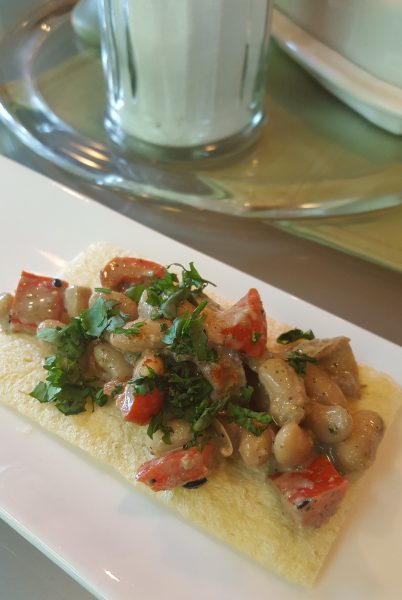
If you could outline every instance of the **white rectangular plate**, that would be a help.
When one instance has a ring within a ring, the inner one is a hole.
[[[0,516],[98,597],[113,600],[161,597],[165,600],[219,598],[278,598],[285,600],[305,598],[333,600],[342,598],[391,600],[399,597],[402,583],[400,564],[402,548],[402,450],[397,442],[402,433],[402,423],[400,417],[386,437],[375,466],[368,475],[366,492],[345,527],[314,590],[304,591],[283,583],[247,559],[184,522],[168,510],[142,496],[111,471],[7,409],[0,406]],[[1,263],[0,290],[14,290],[21,269],[53,275],[64,264],[94,241],[109,241],[164,264],[176,261],[187,263],[193,259],[203,275],[219,284],[218,294],[235,301],[251,286],[258,287],[267,309],[276,319],[314,330],[318,336],[349,335],[359,360],[386,372],[401,382],[401,351],[397,346],[281,291],[163,236],[0,157],[2,233],[0,240]]]

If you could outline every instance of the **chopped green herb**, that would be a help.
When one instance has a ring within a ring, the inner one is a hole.
[[[147,435],[152,439],[155,432],[159,431],[159,429],[163,433],[162,437],[162,441],[166,444],[171,444],[170,435],[174,431],[171,427],[166,424],[165,420],[166,416],[164,412],[162,411],[152,416],[148,425],[147,431]]]
[[[317,363],[317,359],[306,354],[298,350],[294,350],[288,354],[286,360],[289,364],[296,372],[300,376],[304,376],[306,372],[306,367],[308,362],[313,363]]]
[[[101,287],[98,287],[94,288],[94,291],[98,293],[109,294],[113,293],[111,292],[113,291],[109,288]]]
[[[164,277],[154,280],[146,287],[147,291],[147,296],[146,300],[147,304],[152,306],[159,307],[170,295],[174,293],[178,286],[178,278],[176,274],[166,271]]]
[[[91,336],[96,338],[100,337],[103,332],[107,327],[108,323],[108,309],[107,304],[111,301],[105,302],[102,297],[98,297],[92,305],[92,306],[82,312],[79,317],[82,328],[86,335]]]
[[[99,296],[91,307],[81,312],[80,316],[74,317],[65,327],[46,328],[38,332],[38,337],[54,346],[55,354],[47,357],[44,362],[44,368],[47,372],[46,381],[38,383],[32,391],[30,395],[41,402],[53,402],[60,411],[67,415],[75,414],[85,411],[87,402],[90,401],[102,407],[108,399],[101,388],[94,387],[93,382],[87,380],[81,368],[80,360],[85,351],[88,342],[101,336],[103,332],[124,325],[126,319],[117,311],[116,302],[111,300],[105,301]]]
[[[296,341],[300,339],[304,339],[311,340],[315,338],[314,334],[311,329],[304,332],[301,330],[296,328],[283,333],[276,339],[277,343],[284,344],[288,344]]]
[[[192,430],[196,433],[208,426],[216,412],[221,409],[226,400],[218,402],[211,400],[212,386],[201,374],[194,363],[187,361],[177,361],[171,356],[163,356],[165,368],[165,375],[159,376],[159,384],[165,391],[165,400],[162,410],[152,418],[148,430],[148,435],[152,436],[155,431],[161,430],[167,438],[170,432],[167,423],[171,419],[177,418],[186,420],[190,425]],[[135,385],[144,383],[149,384],[149,380],[141,383],[137,378]]]
[[[63,360],[58,356],[51,356],[46,359],[44,367],[48,372],[46,381],[39,382],[29,395],[43,403],[54,403],[57,408],[65,415],[70,415],[77,414],[86,410],[87,401],[91,400],[101,406],[105,404],[108,398],[103,393],[102,388],[93,388],[84,381],[79,379],[80,375],[76,363],[70,372],[71,362]]]
[[[179,287],[167,297],[167,299],[162,302],[159,307],[159,315],[172,320],[176,317],[179,304],[188,298],[191,292],[190,287]]]
[[[230,402],[228,402],[226,409],[228,417],[233,421],[237,423],[257,437],[267,428],[265,426],[273,421],[272,416],[266,413],[255,411],[236,405]]]
[[[241,398],[243,398],[247,404],[250,402],[254,391],[254,388],[251,386],[248,386],[240,388],[240,394]]]
[[[253,343],[255,343],[259,340],[263,333],[254,331],[253,330],[251,338]]]
[[[124,294],[130,299],[138,303],[144,291],[147,287],[147,283],[139,283],[125,290]]]
[[[136,322],[135,324],[129,327],[117,327],[111,332],[118,334],[122,334],[127,336],[132,335],[137,335],[141,333],[141,329],[144,325],[146,323],[142,322]]]
[[[182,282],[185,287],[194,287],[197,291],[201,291],[209,284],[215,286],[215,284],[209,281],[202,278],[195,266],[193,262],[189,262],[189,270],[179,263],[173,263],[173,265],[179,266],[182,270]]]
[[[85,348],[87,340],[85,335],[82,329],[80,320],[76,318],[71,320],[69,324],[62,328],[45,328],[38,331],[37,337],[55,346],[58,353],[73,360],[80,358]]]
[[[116,384],[112,392],[112,396],[115,396],[122,393],[124,388],[122,384]]]
[[[93,398],[94,403],[101,407],[105,405],[109,399],[107,395],[103,392],[103,388],[100,388],[94,393]],[[116,387],[114,391],[113,390],[113,395],[117,394],[116,393]]]
[[[158,374],[152,369],[148,367],[149,374],[147,375],[138,377],[134,379],[128,381],[128,384],[133,385],[135,394],[145,395],[152,391],[152,390],[156,388],[160,389],[164,389],[165,383],[163,377]]]
[[[156,309],[151,318],[155,319],[161,317],[167,318],[173,320],[177,315],[177,308],[183,301],[187,299],[194,304],[193,294],[199,294],[210,282],[202,278],[192,262],[191,262],[188,269],[180,265],[173,263],[182,268],[182,276],[180,284],[176,274],[166,271],[164,277],[154,280],[149,284],[138,284],[142,287],[134,286],[125,292],[130,298],[138,301],[145,288],[147,291],[146,302],[150,305],[155,307]]]
[[[196,434],[206,429],[211,423],[213,419],[218,412],[222,411],[227,402],[229,397],[228,396],[219,400],[211,402],[208,397],[203,400],[198,406],[196,411],[195,418],[192,424],[192,429]]]
[[[194,356],[199,360],[216,360],[216,353],[212,351],[208,348],[208,339],[203,327],[205,318],[203,315],[199,316],[208,302],[204,299],[191,314],[187,312],[175,318],[171,326],[166,332],[162,338],[162,340],[176,356],[182,356],[187,357]]]

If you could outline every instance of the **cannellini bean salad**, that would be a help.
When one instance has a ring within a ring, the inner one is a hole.
[[[319,527],[335,513],[347,489],[347,474],[366,470],[373,462],[384,428],[382,418],[374,411],[353,409],[353,400],[361,395],[358,369],[348,338],[316,339],[313,332],[293,329],[280,335],[272,347],[267,347],[267,320],[258,290],[250,289],[234,306],[222,307],[207,295],[206,287],[213,284],[200,275],[194,264],[165,267],[147,260],[117,256],[101,269],[99,287],[93,289],[71,285],[61,280],[23,272],[14,295],[6,293],[0,295],[0,316],[4,327],[15,332],[33,333],[48,346],[49,354],[44,363],[46,379],[37,383],[30,395],[41,403],[51,403],[67,417],[115,402],[124,420],[147,429],[151,458],[139,468],[135,479],[157,492],[182,486],[191,490],[208,484],[208,478],[227,460],[241,461],[251,469],[265,470],[268,484],[275,486],[286,510],[300,527]]]

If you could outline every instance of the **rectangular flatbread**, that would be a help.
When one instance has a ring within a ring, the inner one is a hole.
[[[255,560],[273,573],[289,581],[305,586],[312,586],[351,506],[361,481],[352,483],[340,508],[334,517],[319,529],[297,528],[283,510],[278,492],[262,470],[252,470],[239,461],[226,460],[208,479],[208,484],[190,492],[182,488],[155,493],[143,485],[135,483],[135,474],[140,465],[151,458],[146,442],[146,428],[124,421],[113,402],[94,411],[66,417],[52,405],[40,403],[28,395],[37,382],[46,378],[41,364],[46,353],[42,344],[34,336],[0,332],[0,401],[35,421],[48,430],[114,468],[140,492],[150,494],[208,533]],[[363,392],[357,407],[377,410],[388,426],[402,401],[402,390],[387,376],[367,367],[359,366]],[[107,244],[97,244],[90,247],[65,268],[59,275],[72,284],[96,287],[99,283],[99,270],[111,258],[125,253]],[[284,327],[270,320],[269,331],[273,341]]]

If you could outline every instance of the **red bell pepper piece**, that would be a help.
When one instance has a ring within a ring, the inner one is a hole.
[[[187,483],[199,480],[208,476],[218,463],[218,458],[216,448],[211,444],[206,444],[201,451],[195,447],[184,449],[175,450],[164,455],[146,462],[141,466],[136,475],[136,480],[149,486],[153,491],[170,490]]]
[[[297,521],[303,526],[319,527],[335,514],[346,492],[348,482],[336,470],[327,456],[319,456],[313,460],[309,466],[301,471],[283,473],[272,476],[272,481],[281,494],[285,507]]]
[[[253,357],[258,357],[262,355],[266,347],[267,341],[267,324],[264,310],[260,296],[257,290],[252,287],[247,294],[231,307],[221,312],[208,313],[206,323],[206,327],[209,341],[246,354]]]
[[[23,271],[18,284],[10,312],[10,322],[13,329],[17,331],[26,331],[30,332],[35,331],[39,323],[47,319],[58,320],[63,320],[65,315],[64,298],[64,291],[68,284],[67,282],[57,279],[37,275]]]
[[[125,420],[133,422],[139,425],[144,425],[148,424],[152,416],[158,413],[161,409],[163,405],[165,393],[164,391],[157,388],[156,387],[145,394],[135,393],[135,388],[131,385],[127,384],[125,388],[124,392],[116,397],[116,402]]]

